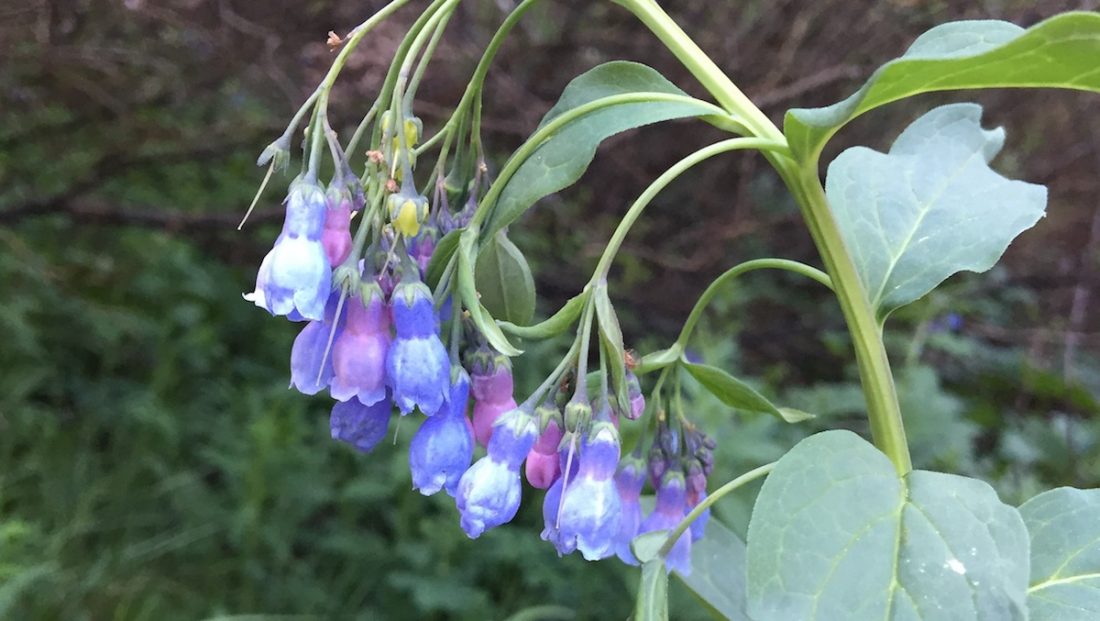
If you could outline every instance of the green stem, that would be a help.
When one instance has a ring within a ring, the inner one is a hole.
[[[612,262],[629,230],[644,210],[657,195],[661,191],[682,174],[699,163],[716,155],[738,150],[751,149],[785,149],[785,144],[758,138],[743,137],[725,140],[705,147],[689,155],[672,166],[648,187],[631,206],[617,227],[607,245],[594,271],[591,282],[606,279]]]
[[[756,135],[778,141],[783,141],[783,134],[710,58],[654,0],[613,0],[630,11],[655,34],[658,38],[715,98],[727,112],[739,116]]]
[[[737,265],[729,269],[712,281],[696,303],[684,324],[680,333],[674,345],[681,353],[686,348],[691,335],[703,312],[720,288],[726,283],[748,272],[763,269],[776,269],[790,271],[812,279],[832,289],[831,280],[827,274],[806,264],[790,260],[769,258],[748,261]]]
[[[798,201],[810,233],[821,255],[852,337],[869,416],[872,436],[876,446],[890,458],[899,474],[908,473],[912,467],[894,383],[880,328],[851,257],[848,253],[831,212],[817,173],[816,157],[807,162],[797,162],[778,152],[765,153]],[[744,124],[759,135],[786,144],[782,133],[736,86],[721,70],[653,0],[614,0],[629,10],[653,32],[726,110],[744,120]]]
[[[799,203],[805,220],[832,281],[835,292],[851,336],[869,415],[872,438],[876,446],[890,458],[899,474],[904,475],[912,469],[912,464],[890,364],[882,337],[882,332],[855,265],[847,251],[817,174],[816,167],[803,166],[795,171],[789,164],[785,170],[780,170]]]
[[[776,465],[776,461],[768,464],[761,466],[742,475],[725,484],[710,494],[691,510],[669,535],[665,542],[658,551],[659,556],[666,557],[671,551],[678,539],[703,512],[720,499],[744,485],[769,474]]]
[[[600,98],[571,109],[554,118],[531,135],[511,156],[480,203],[471,220],[472,224],[480,224],[484,222],[509,181],[522,164],[548,139],[567,125],[580,118],[604,108],[630,103],[649,102],[687,103],[713,107],[719,115],[724,113],[715,106],[688,96],[656,92],[636,92],[614,95]]]
[[[407,108],[411,109],[418,87],[442,36],[446,30],[450,17],[453,12],[453,6],[445,18],[436,25],[433,33],[427,45],[407,86],[404,104]]]

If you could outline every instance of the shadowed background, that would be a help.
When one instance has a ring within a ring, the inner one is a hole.
[[[332,618],[503,618],[532,606],[555,605],[535,618],[624,618],[637,576],[614,561],[562,560],[541,540],[540,494],[529,493],[517,521],[471,543],[462,533],[450,498],[422,498],[410,490],[405,448],[416,424],[408,420],[370,456],[328,440],[328,402],[287,391],[289,346],[296,329],[240,300],[280,225],[286,178],[276,178],[243,233],[235,228],[263,173],[252,164],[328,69],[327,31],[347,32],[382,2],[199,0],[30,0],[0,5],[0,450],[0,617],[24,619],[195,619],[244,615]],[[884,149],[916,115],[940,103],[973,99],[986,106],[985,123],[1007,127],[1008,141],[995,169],[1051,188],[1048,216],[1019,240],[991,274],[961,276],[891,320],[889,342],[917,466],[981,476],[1015,504],[1043,486],[1100,484],[1100,312],[1100,127],[1094,95],[1050,91],[927,95],[868,114],[841,133],[825,160],[853,143]],[[777,123],[786,108],[837,102],[930,26],[954,19],[998,18],[1027,26],[1064,9],[1096,10],[1098,2],[834,2],[664,2],[665,8]],[[628,342],[642,353],[667,344],[709,280],[737,261],[773,255],[819,263],[795,208],[761,158],[741,153],[705,163],[663,192],[628,238],[617,264],[612,290]],[[824,292],[784,275],[754,275],[722,297],[697,338],[698,354],[820,418],[797,429],[727,410],[692,387],[695,416],[720,441],[713,485],[777,456],[801,437],[827,425],[866,431],[849,345],[837,307]],[[693,94],[703,94],[673,59],[629,14],[610,3],[546,1],[524,19],[502,51],[486,84],[485,132],[494,171],[532,130],[572,77],[603,61],[627,58],[651,65]],[[543,201],[510,232],[534,267],[542,313],[550,312],[583,285],[615,223],[635,196],[669,164],[720,136],[704,124],[677,122],[609,139],[579,185]],[[509,1],[468,0],[457,10],[414,107],[430,131],[448,116]],[[364,40],[339,81],[331,115],[345,130],[359,121],[416,9],[416,3]],[[556,361],[554,343],[534,348],[515,365],[521,394]],[[753,489],[718,506],[718,517],[743,533]],[[707,618],[686,592],[675,591],[674,618]]]

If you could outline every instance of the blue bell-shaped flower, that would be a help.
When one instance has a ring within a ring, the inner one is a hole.
[[[355,399],[335,403],[331,412],[330,425],[332,438],[350,444],[362,452],[370,452],[386,434],[389,420],[392,410],[392,403],[387,399],[368,406]]]
[[[440,339],[430,290],[419,281],[400,282],[394,289],[391,300],[391,306],[396,335],[386,357],[386,381],[392,392],[394,401],[404,415],[416,408],[428,416],[434,415],[441,407],[446,399],[450,385],[450,362],[446,349]]]
[[[326,207],[324,190],[314,181],[299,180],[292,184],[286,203],[287,207],[283,229],[272,248],[261,263],[254,292],[243,297],[274,315],[285,316],[292,320],[323,320],[326,304],[332,288],[331,266],[321,241]]]
[[[452,386],[448,402],[440,412],[426,419],[412,439],[409,450],[409,460],[414,488],[426,495],[432,495],[444,488],[452,497],[456,494],[459,481],[463,474],[469,467],[473,456],[474,442],[471,427],[465,414],[468,400],[469,379],[465,371],[460,369],[456,380]]]

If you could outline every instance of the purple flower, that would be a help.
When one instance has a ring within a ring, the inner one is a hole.
[[[577,475],[563,489],[557,520],[558,533],[555,542],[560,553],[567,553],[574,549],[578,549],[586,560],[598,560],[613,554],[620,525],[621,511],[621,501],[614,479],[615,467],[619,460],[619,435],[610,423],[596,423],[581,446]]]
[[[322,320],[331,289],[331,267],[320,240],[325,218],[325,194],[315,182],[298,181],[291,185],[283,229],[272,248],[261,263],[254,292],[243,297],[277,316],[286,316],[292,320]]]
[[[628,370],[626,376],[629,400],[630,402],[624,410],[625,416],[629,419],[634,420],[640,417],[644,413],[646,402],[637,376],[630,370]]]
[[[685,478],[679,469],[671,468],[665,471],[657,490],[657,500],[655,509],[641,524],[639,534],[655,531],[674,529],[685,516]],[[691,574],[691,536],[680,536],[666,559],[668,570],[676,570],[685,575]]]
[[[307,324],[295,339],[292,347],[290,360],[291,372],[291,386],[303,394],[314,395],[329,386],[334,374],[331,354],[326,359],[325,355],[334,321],[336,325],[335,339],[339,337],[343,329],[343,312],[340,320],[336,320],[335,315],[336,308],[339,304],[339,292],[334,292],[327,303],[324,321],[312,321]]]
[[[615,476],[615,481],[622,507],[622,516],[620,522],[620,526],[615,543],[615,551],[618,557],[625,563],[632,565],[639,564],[630,547],[632,541],[638,534],[642,519],[642,511],[639,500],[646,476],[645,464],[641,459],[634,457],[628,457],[622,461]]]
[[[435,249],[439,235],[439,231],[437,227],[429,221],[421,229],[419,234],[409,242],[409,253],[416,263],[422,274],[425,273]]]
[[[527,454],[533,446],[538,434],[536,421],[527,411],[516,409],[501,417],[488,446],[488,455],[474,463],[461,477],[456,496],[456,504],[461,516],[461,525],[469,537],[476,538],[484,531],[505,523],[514,518],[521,500],[521,484],[519,470]]]
[[[445,401],[450,385],[450,363],[447,352],[437,333],[437,324],[430,290],[421,283],[402,282],[395,287],[391,301],[396,337],[386,357],[386,381],[392,390],[394,401],[404,415],[418,407],[425,414],[430,416],[436,413]]]
[[[544,454],[532,449],[527,456],[525,466],[525,472],[526,478],[530,485],[538,489],[548,489],[560,475],[560,460],[557,454]]]
[[[527,456],[525,473],[528,481],[533,487],[540,489],[548,489],[561,474],[561,467],[558,449],[563,433],[557,420],[552,417]]]
[[[696,461],[690,466],[685,480],[686,492],[685,498],[686,502],[686,512],[690,512],[707,497],[706,488],[707,479],[703,467]],[[692,522],[690,526],[691,537],[694,542],[704,537],[706,525],[710,516],[710,510],[708,507],[696,518]]]
[[[337,402],[333,407],[330,418],[331,438],[345,442],[364,452],[370,452],[385,435],[393,404],[387,399],[368,406],[361,403],[357,400],[350,400],[346,402]]]
[[[409,461],[414,487],[425,495],[432,495],[444,488],[451,497],[455,495],[460,478],[469,467],[473,456],[474,443],[470,427],[465,413],[468,399],[469,381],[465,372],[460,370],[458,378],[451,388],[449,400],[445,408],[435,415],[427,418],[411,441],[409,452]]]
[[[352,208],[352,199],[350,191],[340,188],[336,179],[327,192],[327,206],[321,238],[321,242],[331,266],[338,266],[347,258],[351,251],[352,243],[352,237],[350,231],[350,224]]]
[[[491,436],[494,423],[506,412],[516,408],[516,403],[513,397],[513,378],[510,366],[505,359],[492,366],[483,370],[475,368],[471,378],[471,388],[475,401],[472,418],[477,442],[482,446],[487,446]]]
[[[385,398],[386,361],[391,342],[389,314],[381,289],[377,284],[371,283],[363,287],[360,297],[353,297],[346,300],[347,314],[344,331],[334,342],[332,350],[332,362],[334,373],[331,391],[332,398],[343,401],[355,398],[368,406]]]

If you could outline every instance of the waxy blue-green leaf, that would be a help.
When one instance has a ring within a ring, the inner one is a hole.
[[[991,268],[1018,234],[1034,225],[1044,214],[1047,194],[1045,187],[1004,178],[989,167],[988,162],[1000,151],[1005,136],[1001,129],[985,130],[980,125],[981,107],[972,103],[941,106],[920,117],[897,138],[887,155],[861,146],[846,150],[829,165],[826,188],[829,203],[870,300],[882,322],[895,309],[919,299],[952,274],[963,270],[981,272]]]
[[[481,302],[495,318],[519,325],[529,324],[534,313],[536,297],[534,280],[527,262],[523,254],[507,237],[504,231],[499,231],[481,251],[477,259],[475,269],[475,282]]]
[[[1028,533],[1017,509],[1001,502],[990,485],[971,478],[917,470],[900,479],[888,458],[853,432],[829,431],[806,438],[781,458],[765,482],[754,507],[748,533],[747,560],[748,615],[756,621],[913,621],[1009,621],[1026,619],[1029,549]]]
[[[719,618],[737,621],[750,621],[745,611],[746,605],[745,575],[746,555],[745,543],[737,535],[713,517],[707,523],[704,537],[692,544],[692,570],[690,576],[675,573],[689,589]]]
[[[880,67],[856,93],[839,103],[823,108],[789,110],[785,118],[784,131],[796,158],[815,161],[824,145],[837,130],[852,119],[873,108],[917,94],[936,91],[1004,87],[1051,87],[1100,92],[1100,72],[1096,63],[1100,55],[1100,13],[1074,12],[1055,16],[1026,30],[1004,21],[964,21],[949,23],[933,28],[917,39],[902,56]]]
[[[1093,621],[1100,618],[1100,490],[1081,490],[1070,488],[1059,488],[1042,493],[1023,504],[1019,509],[1031,536],[1031,584],[1028,590],[1028,606],[1031,621]]]
[[[793,408],[779,408],[754,389],[719,368],[708,365],[681,361],[684,367],[703,387],[726,405],[739,409],[770,414],[788,423],[797,423],[814,417],[813,415]]]
[[[715,114],[715,106],[693,99],[653,69],[634,62],[616,61],[600,65],[577,77],[567,85],[556,105],[544,116],[540,128],[567,111],[603,98],[633,93],[650,93],[683,97],[683,101],[636,101],[614,105],[596,110],[568,124],[544,142],[516,171],[503,190],[484,229],[485,235],[491,235],[514,220],[541,198],[570,186],[581,176],[591,162],[600,143],[607,138],[626,130],[673,119],[711,115]]]

